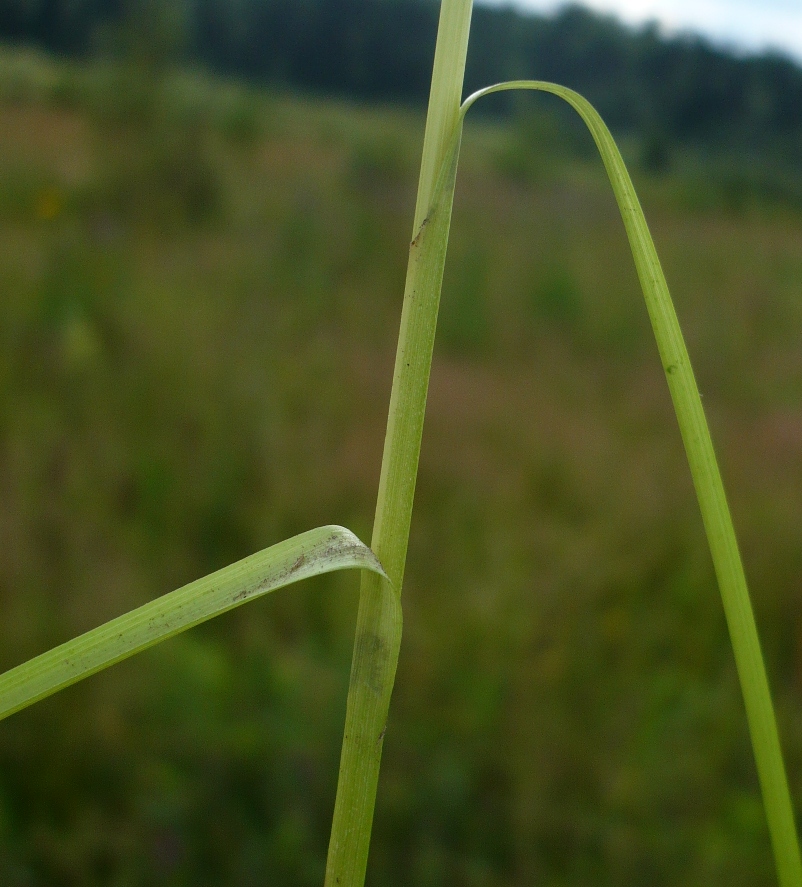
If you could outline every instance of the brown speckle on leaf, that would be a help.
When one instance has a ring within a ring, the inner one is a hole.
[[[411,243],[412,248],[418,245],[422,232],[429,221],[428,215],[423,221],[414,238]]]

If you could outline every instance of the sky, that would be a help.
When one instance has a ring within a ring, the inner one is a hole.
[[[636,26],[651,20],[658,21],[667,35],[689,30],[704,35],[717,45],[748,52],[763,50],[767,48],[778,49],[802,64],[802,0],[581,0],[582,5],[607,13],[612,13],[625,22]],[[564,4],[558,0],[481,0],[486,3],[496,5],[512,5],[541,12],[550,12]]]

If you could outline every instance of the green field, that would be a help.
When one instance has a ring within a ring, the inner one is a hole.
[[[776,881],[726,625],[682,447],[620,219],[599,162],[580,143],[563,158],[529,117],[508,124],[478,118],[465,134],[404,591],[405,634],[385,748],[368,882],[377,887],[613,886],[755,887]],[[260,92],[193,74],[137,80],[130,71],[70,66],[8,49],[0,53],[0,664],[2,670],[132,607],[296,532],[334,522],[370,537],[423,129],[422,114]],[[14,887],[69,885],[319,885],[322,881],[335,786],[357,596],[357,577],[346,572],[283,591],[167,643],[0,723],[0,883]],[[751,587],[797,808],[802,809],[802,214],[798,202],[755,189],[689,157],[659,176],[635,169],[635,177],[687,338],[722,465]],[[550,115],[545,98],[527,113]]]

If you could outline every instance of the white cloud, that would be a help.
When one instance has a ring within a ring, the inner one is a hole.
[[[650,20],[657,20],[668,34],[689,30],[703,34],[715,42],[750,52],[772,48],[788,53],[802,63],[802,3],[798,0],[584,0],[585,5],[603,12],[613,13],[627,23],[638,25]],[[551,11],[563,4],[554,0],[512,0],[515,6],[542,11]],[[511,0],[482,0],[482,2],[501,3]]]

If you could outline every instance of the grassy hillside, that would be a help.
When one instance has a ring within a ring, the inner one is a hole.
[[[582,141],[562,159],[548,141],[546,100],[509,129],[481,122],[466,132],[405,587],[405,637],[385,750],[369,882],[375,885],[750,885],[773,884],[772,861],[726,628],[671,407],[613,199]],[[0,664],[3,669],[141,602],[289,535],[323,523],[340,523],[370,537],[423,122],[416,114],[262,94],[192,75],[136,81],[129,72],[63,66],[6,49],[0,57]],[[293,588],[176,639],[0,723],[0,882],[9,885],[320,885],[334,791],[356,601],[356,578],[346,573]],[[725,171],[679,165],[659,178],[638,174],[644,204],[687,335],[731,498],[775,695],[797,809],[802,805],[802,544],[801,210],[784,196],[730,183]]]

